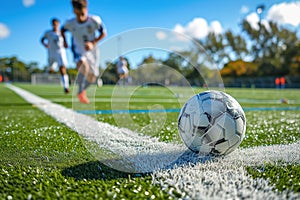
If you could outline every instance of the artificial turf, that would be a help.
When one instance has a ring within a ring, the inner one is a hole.
[[[176,193],[171,195],[157,185],[153,185],[150,175],[136,176],[115,171],[105,166],[93,158],[85,148],[76,132],[59,123],[32,105],[27,103],[4,85],[0,85],[1,96],[0,103],[0,181],[0,199],[14,198],[19,199],[52,199],[56,198],[69,199],[75,198],[80,199],[108,198],[127,199],[136,198],[145,199],[166,199],[176,197]],[[242,143],[241,148],[264,145],[296,143],[300,138],[300,131],[299,127],[300,112],[296,110],[275,110],[273,111],[246,111],[247,123],[246,137]],[[227,89],[226,91],[237,99],[241,99],[242,107],[299,107],[300,90],[250,89]],[[129,109],[146,109],[153,108],[157,104],[164,108],[180,108],[183,102],[189,98],[190,92],[186,93],[184,88],[175,88],[171,90],[159,87],[142,87],[135,90],[129,98]],[[178,113],[167,113],[163,115],[157,114],[152,116],[147,113],[137,114],[133,113],[129,116],[136,125],[137,131],[157,137],[166,142],[181,142],[177,132],[177,121]],[[299,165],[294,165],[283,163],[267,163],[263,166],[247,167],[247,171],[255,178],[259,177],[271,180],[278,190],[284,190],[289,189],[299,193]],[[43,97],[70,108],[74,108],[72,102],[72,95],[64,95],[60,87],[56,85],[49,85],[35,86],[23,84],[18,84],[23,88]],[[93,109],[102,110],[108,110],[112,108],[111,100],[125,99],[122,93],[112,97],[114,87],[106,86],[93,90],[95,98],[104,100],[95,103]],[[112,114],[94,116],[97,120],[120,126]],[[281,98],[287,98],[292,104],[279,104]],[[200,88],[193,88],[194,93],[205,91]],[[152,130],[148,131],[143,128],[151,123]],[[165,122],[157,127],[157,121]],[[128,116],[124,114],[124,120],[128,120]],[[262,100],[277,100],[268,102]],[[265,103],[259,104],[260,99]],[[256,101],[243,101],[249,99]],[[162,102],[156,101],[162,98]]]

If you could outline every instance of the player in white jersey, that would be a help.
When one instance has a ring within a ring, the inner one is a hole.
[[[87,98],[86,91],[87,87],[91,84],[94,83],[99,75],[99,50],[97,47],[97,43],[106,36],[106,31],[104,28],[101,18],[98,16],[88,15],[87,2],[86,0],[72,0],[73,11],[75,15],[75,18],[69,20],[63,25],[62,30],[62,34],[65,42],[65,46],[68,46],[66,42],[65,35],[65,31],[70,31],[72,35],[72,47],[71,47],[77,67],[78,71],[78,76],[77,80],[79,85],[78,96],[80,103],[89,103],[89,99]]]
[[[120,56],[118,61],[117,64],[117,73],[119,77],[119,84],[125,85],[125,82],[128,77],[129,71],[127,66],[127,62],[124,57]]]
[[[125,78],[127,78],[128,74],[127,62],[124,58],[125,57],[120,56],[119,59],[119,61],[117,63],[117,72],[119,76],[120,79]]]
[[[65,48],[64,45],[64,41],[60,31],[59,26],[60,24],[58,19],[54,18],[51,21],[52,29],[45,32],[41,39],[41,43],[48,49],[48,64],[50,68],[50,73],[54,72],[54,67],[58,65],[61,76],[62,83],[63,83],[64,90],[65,94],[70,92],[69,85],[69,77],[66,70],[66,66],[68,65]]]

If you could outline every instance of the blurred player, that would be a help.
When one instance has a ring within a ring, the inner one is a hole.
[[[286,80],[284,76],[283,75],[280,79],[280,84],[282,89],[284,89],[286,84]]]
[[[275,79],[275,84],[277,89],[280,88],[280,79],[281,78],[277,77]]]
[[[124,58],[124,57],[121,56],[120,55],[119,60],[117,63],[117,71],[119,79],[119,80],[123,81],[121,80],[125,81],[126,78],[127,80],[129,71],[127,66],[127,62]],[[125,84],[125,83],[126,82],[122,83]]]
[[[51,20],[52,30],[46,31],[44,34],[41,39],[41,43],[48,49],[48,64],[50,68],[50,72],[51,74],[54,70],[54,66],[57,65],[59,66],[59,70],[61,75],[61,79],[63,84],[65,94],[70,92],[69,85],[69,77],[66,71],[67,61],[66,52],[64,46],[64,40],[61,34],[61,32],[59,28],[60,23],[58,19],[54,18]]]
[[[65,47],[69,46],[66,41],[65,34],[66,31],[70,31],[72,35],[72,50],[78,71],[78,76],[77,80],[79,85],[78,94],[79,101],[82,103],[89,103],[89,100],[86,94],[86,90],[90,84],[94,83],[99,75],[99,69],[98,65],[99,61],[99,50],[97,47],[97,43],[106,36],[106,31],[104,28],[101,18],[98,16],[88,15],[87,0],[72,0],[72,5],[75,18],[69,20],[63,25],[62,29],[62,33],[65,43]]]

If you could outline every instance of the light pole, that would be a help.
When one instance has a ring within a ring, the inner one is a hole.
[[[266,7],[262,4],[260,5],[258,5],[256,9],[256,12],[259,16],[259,23],[258,21],[259,31],[258,29],[259,34],[257,48],[257,58],[260,59],[259,56],[260,58],[260,53],[258,52],[260,52],[263,45],[262,41],[260,41],[261,39],[262,24],[261,23],[262,18],[262,14],[265,8]]]
[[[121,52],[122,43],[121,45],[122,39],[122,37],[120,36],[118,36],[117,41],[117,52],[118,56],[117,54],[118,57],[121,56],[122,50]]]
[[[259,16],[259,24],[261,24],[261,21],[262,17],[261,17],[263,10],[264,12],[265,6],[266,5],[260,4],[262,5],[258,5],[256,9],[256,11]]]

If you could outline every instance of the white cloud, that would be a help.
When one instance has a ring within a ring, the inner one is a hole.
[[[243,5],[240,10],[241,15],[242,14],[245,14],[249,12],[249,8],[247,6]]]
[[[293,2],[289,3],[283,2],[285,3],[276,4],[272,6],[268,12],[267,16],[267,20],[275,22],[279,24],[289,24],[293,26],[297,26],[300,25],[300,2]]]
[[[207,36],[209,29],[208,25],[206,20],[202,18],[195,18],[190,22],[189,22],[186,28],[186,33],[191,36],[195,38],[203,38],[203,37]]]
[[[22,0],[22,2],[25,7],[29,7],[34,5],[35,4],[35,0]]]
[[[186,26],[184,26],[180,24],[176,24],[174,28],[172,29],[176,32],[183,34],[189,35],[189,36],[194,38],[199,39],[206,37],[209,33],[209,32],[213,32],[217,34],[220,34],[222,31],[222,27],[219,21],[213,21],[210,26],[208,25],[207,21],[203,18],[194,18],[193,20],[189,22]]]
[[[262,19],[261,24],[262,22],[262,26],[263,24],[267,30],[270,31],[271,31],[271,28],[268,21],[266,19]]]
[[[162,31],[158,31],[156,34],[157,39],[162,40],[166,39],[167,38],[167,34],[166,33]]]
[[[258,14],[254,12],[246,16],[246,21],[248,21],[251,27],[256,30],[259,30],[259,19],[260,21]],[[268,21],[266,19],[262,19],[261,22],[262,26],[263,24],[267,30],[270,30],[270,27]]]
[[[182,25],[178,24],[177,23],[173,29],[174,32],[178,34],[175,34],[175,40],[183,41],[187,41],[188,39],[185,35],[185,29]]]
[[[176,32],[181,33],[179,34],[184,34],[185,33],[185,29],[182,25],[178,24],[176,24],[173,30]]]
[[[10,30],[9,29],[5,24],[1,23],[0,24],[0,39],[3,39],[9,36],[10,34]]]
[[[212,23],[211,21],[210,28],[210,32],[212,32],[216,34],[221,34],[223,30],[221,25],[219,21],[213,21]]]
[[[259,21],[259,17],[257,13],[254,12],[250,13],[250,14],[246,16],[246,21],[248,21],[252,28],[256,30],[260,29],[259,28],[259,23],[258,25]]]

